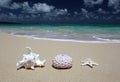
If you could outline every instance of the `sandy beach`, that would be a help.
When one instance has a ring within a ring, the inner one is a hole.
[[[25,38],[17,37],[4,33],[0,33],[0,82],[119,82],[120,80],[120,43],[90,43],[70,42],[50,41],[44,40],[39,40],[29,39]],[[27,70],[23,68],[24,69],[17,70],[16,67],[16,63],[20,60],[22,59],[22,55],[28,52],[27,51],[25,48],[26,46],[30,46],[33,50],[35,52],[39,54],[41,59],[45,59],[47,60],[45,65],[46,66],[42,68],[38,67],[34,69],[36,70]],[[51,60],[58,54],[67,54],[73,58],[73,66],[71,69],[63,70],[54,69],[51,65],[52,64]],[[85,59],[86,58],[90,58],[97,62],[99,65],[93,68],[91,68],[87,66],[81,66],[81,60]]]

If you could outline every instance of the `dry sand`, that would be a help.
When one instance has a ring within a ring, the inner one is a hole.
[[[64,42],[54,41],[36,40],[24,38],[20,38],[3,33],[0,33],[0,82],[120,82],[120,43],[90,43],[70,42]],[[28,70],[24,69],[16,70],[16,63],[20,60],[22,59],[22,55],[28,52],[27,51],[27,50],[24,48],[27,46],[31,46],[34,51],[35,52],[40,54],[41,59],[46,59],[47,61],[45,65],[46,66],[42,68],[38,67],[34,69],[36,70]],[[52,62],[51,63],[52,58],[58,54],[62,54],[61,53],[70,55],[73,59],[73,66],[71,69],[63,70],[59,70],[55,69],[51,66]],[[90,58],[96,61],[100,65],[93,68],[91,68],[87,66],[80,66],[80,61],[86,58]]]

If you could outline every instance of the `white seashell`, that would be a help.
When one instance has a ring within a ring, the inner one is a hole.
[[[25,67],[25,69],[29,68],[34,69],[35,66],[44,66],[44,65],[46,61],[47,60],[42,60],[42,62],[39,58],[39,54],[33,53],[31,48],[30,47],[26,47],[29,51],[28,50],[28,54],[24,54],[23,57],[23,59],[16,64],[17,68],[18,69],[22,67]]]
[[[70,56],[63,54],[62,54],[55,56],[55,57],[52,61],[52,66],[56,68],[61,68],[59,69],[63,68],[64,69],[73,67],[72,66],[72,58]]]

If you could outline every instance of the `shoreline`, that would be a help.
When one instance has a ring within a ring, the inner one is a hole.
[[[3,82],[62,82],[60,81],[65,82],[119,82],[120,80],[119,75],[120,77],[120,70],[119,72],[120,66],[119,60],[120,56],[120,43],[105,43],[107,44],[102,43],[98,44],[99,43],[88,43],[72,42],[68,42],[41,40],[30,39],[21,37],[16,37],[9,34],[4,33],[0,33],[0,81]],[[45,59],[47,60],[45,66],[46,67],[40,68],[41,67],[36,67],[35,70],[28,70],[24,69],[16,70],[16,63],[21,60],[23,54],[27,53],[27,51],[25,48],[26,46],[30,46],[33,50],[36,53],[40,54],[40,58],[41,60]],[[52,65],[52,61],[51,60],[58,54],[66,54],[73,58],[73,65],[71,69],[61,70],[54,69],[51,65]],[[91,68],[87,66],[81,66],[81,61],[85,59],[86,58],[90,58],[99,64],[100,65],[93,67],[95,68]]]
[[[78,42],[83,43],[120,43],[120,40],[114,40],[104,39],[96,37],[97,38],[102,41],[90,41],[78,40],[64,39],[60,39],[46,38],[39,38],[31,36],[23,35],[17,35],[11,34],[12,36],[24,38],[32,39],[39,40],[43,40],[52,41],[56,41],[60,42],[58,41],[63,42],[76,42],[80,43]]]
[[[107,26],[102,28],[101,26],[50,26],[52,25],[46,26],[39,25],[28,26],[21,25],[15,26],[9,26],[5,25],[7,26],[5,27],[0,26],[0,30],[1,32],[5,32],[13,35],[21,37],[21,36],[23,37],[35,39],[45,40],[58,41],[74,42],[91,43],[120,43],[120,28],[118,27],[109,27]]]

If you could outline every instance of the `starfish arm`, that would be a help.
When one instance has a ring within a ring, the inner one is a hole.
[[[84,63],[80,65],[84,66],[87,64]]]
[[[98,65],[96,62],[92,61],[90,61],[94,66]]]
[[[91,67],[93,67],[93,63],[91,63],[87,64]]]
[[[100,65],[97,63],[93,63],[94,66]]]
[[[82,66],[89,64],[89,62],[85,61],[87,62],[85,62],[80,65],[84,65]]]

